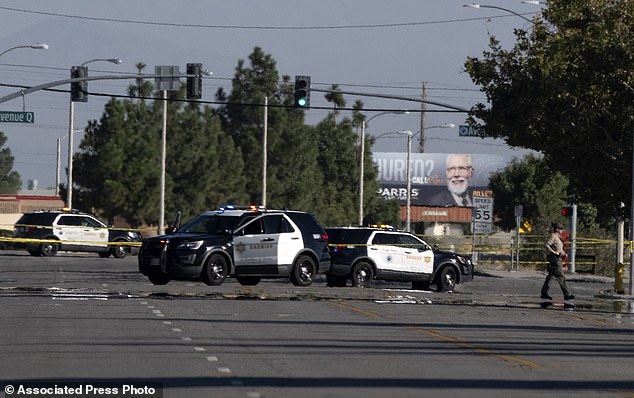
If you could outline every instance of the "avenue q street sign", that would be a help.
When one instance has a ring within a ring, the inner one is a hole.
[[[459,136],[462,137],[486,137],[486,133],[483,128],[473,128],[472,126],[466,125],[460,125],[459,128]]]
[[[4,111],[0,111],[0,123],[34,123],[34,112],[22,112]]]

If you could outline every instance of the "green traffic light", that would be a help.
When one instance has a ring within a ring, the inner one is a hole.
[[[306,105],[306,99],[304,98],[300,98],[299,100],[298,98],[297,104],[301,107],[305,107]]]

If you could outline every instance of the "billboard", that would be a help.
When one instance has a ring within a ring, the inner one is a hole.
[[[513,157],[504,155],[482,154],[411,153],[411,205],[447,207],[451,206],[474,207],[474,191],[477,197],[492,197],[493,193],[488,189],[489,179],[493,172],[503,169],[512,161]],[[378,168],[379,194],[385,199],[398,199],[405,206],[407,197],[407,153],[399,152],[373,152],[373,158]]]

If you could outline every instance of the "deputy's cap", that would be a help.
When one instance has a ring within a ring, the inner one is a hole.
[[[564,227],[559,223],[552,223],[552,227],[554,230],[558,229],[562,229],[563,231]]]

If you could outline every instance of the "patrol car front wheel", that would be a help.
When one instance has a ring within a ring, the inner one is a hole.
[[[201,275],[203,282],[208,285],[219,285],[223,283],[227,275],[228,271],[228,264],[226,259],[222,255],[218,254],[212,254],[206,262]]]
[[[352,272],[352,286],[357,287],[365,288],[370,287],[370,285],[374,275],[372,267],[370,264],[364,261],[361,261],[354,266]]]
[[[455,269],[450,266],[446,266],[441,270],[436,283],[438,292],[452,291],[455,287],[457,279],[457,273]]]
[[[296,286],[307,286],[311,285],[315,276],[317,267],[315,261],[310,257],[305,255],[301,255],[297,260],[291,272],[290,279],[292,283]]]

